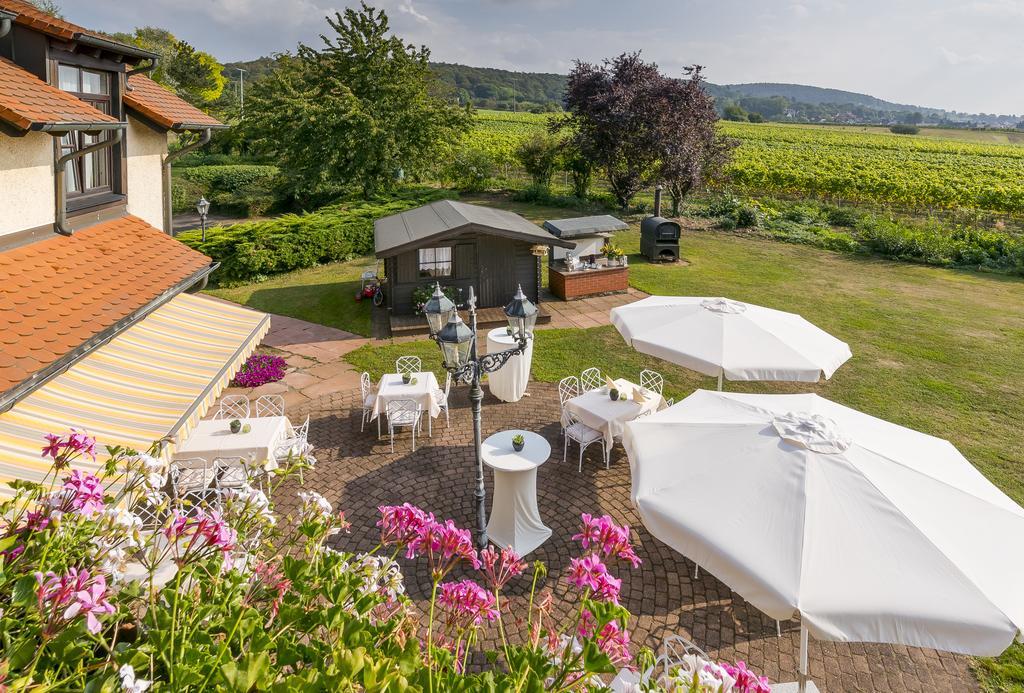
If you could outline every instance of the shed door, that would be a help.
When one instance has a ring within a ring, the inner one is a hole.
[[[513,256],[515,248],[513,240],[491,236],[481,236],[478,241],[477,252],[479,263],[479,275],[480,307],[504,306],[513,296],[515,289],[514,267]]]

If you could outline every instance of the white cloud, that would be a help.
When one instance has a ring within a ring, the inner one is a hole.
[[[939,50],[941,55],[948,65],[955,66],[990,65],[994,62],[992,59],[979,53],[968,54],[966,55],[958,53],[945,47],[940,47]]]

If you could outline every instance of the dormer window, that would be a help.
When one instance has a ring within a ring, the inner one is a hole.
[[[86,155],[71,162],[68,167],[65,179],[69,199],[112,192],[112,154],[109,148],[96,153]],[[58,88],[71,93],[94,108],[106,114],[112,114],[111,73],[59,63],[57,79]],[[105,134],[91,135],[74,131],[63,136],[60,141],[60,154],[64,155],[92,145],[106,138]]]

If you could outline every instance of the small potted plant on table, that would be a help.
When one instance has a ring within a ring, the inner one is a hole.
[[[525,437],[521,434],[516,434],[512,439],[513,448],[516,452],[520,452],[524,449],[525,443]]]
[[[617,388],[609,388],[609,396],[612,401],[616,401],[619,399],[620,393]]]

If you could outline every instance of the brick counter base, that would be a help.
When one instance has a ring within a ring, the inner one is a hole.
[[[565,300],[610,293],[623,292],[628,289],[628,267],[617,267],[595,270],[571,272],[562,272],[554,268],[549,268],[549,289],[556,296]]]

